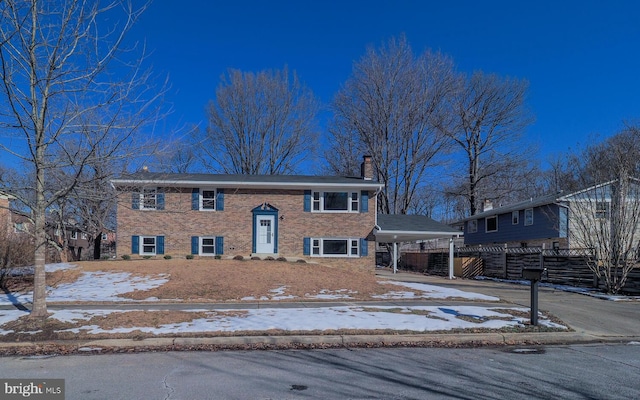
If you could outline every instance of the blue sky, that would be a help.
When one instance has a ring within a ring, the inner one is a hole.
[[[530,82],[529,105],[536,119],[527,132],[526,140],[541,151],[533,155],[544,162],[550,155],[575,150],[597,135],[601,140],[622,129],[624,121],[640,123],[640,1],[488,1],[352,0],[249,0],[245,1],[211,0],[155,0],[131,33],[130,40],[145,40],[150,54],[148,61],[159,76],[168,75],[172,86],[166,98],[174,110],[170,117],[158,123],[155,134],[174,135],[178,126],[206,125],[205,105],[212,100],[221,75],[231,68],[252,71],[281,68],[287,64],[326,105],[349,76],[353,63],[364,55],[367,46],[378,46],[392,37],[404,34],[417,53],[427,49],[438,50],[452,57],[459,71],[471,73],[475,70],[526,79]]]
[[[153,51],[150,60],[156,72],[170,75],[172,89],[167,99],[173,103],[174,112],[164,129],[171,130],[176,123],[205,125],[204,106],[212,99],[221,74],[230,68],[252,71],[280,68],[288,64],[324,103],[328,103],[340,86],[350,75],[353,61],[360,58],[368,45],[377,46],[391,37],[404,34],[416,52],[429,48],[451,55],[460,71],[469,72],[476,70],[527,79],[530,83],[529,105],[537,120],[528,130],[527,139],[540,146],[539,159],[583,145],[594,135],[609,137],[623,126],[623,121],[640,121],[640,3],[633,1],[457,1],[366,0],[318,1],[303,0],[235,1],[155,0],[133,33],[135,38],[146,38],[148,48]]]

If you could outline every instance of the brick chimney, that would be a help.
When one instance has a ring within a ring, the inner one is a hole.
[[[361,175],[364,180],[372,180],[373,178],[373,172],[372,157],[369,155],[364,155],[363,157],[363,161],[361,165]]]
[[[493,202],[489,199],[484,199],[483,207],[483,211],[488,211],[493,209]]]

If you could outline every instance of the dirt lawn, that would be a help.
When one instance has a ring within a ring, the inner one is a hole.
[[[270,299],[275,296],[296,296],[295,300],[318,301],[313,296],[320,294],[348,294],[352,300],[371,300],[372,295],[388,293],[390,289],[388,285],[381,285],[373,272],[363,272],[326,266],[318,264],[260,260],[208,260],[165,259],[157,260],[102,261],[74,263],[80,267],[47,274],[47,283],[52,286],[75,281],[83,272],[100,271],[128,272],[136,275],[153,277],[162,275],[170,279],[167,283],[155,289],[131,292],[122,296],[135,300],[141,300],[153,297],[166,301],[203,302],[238,301],[251,297],[257,300]],[[285,288],[275,294],[274,289]],[[408,288],[402,288],[406,291],[413,291]]]

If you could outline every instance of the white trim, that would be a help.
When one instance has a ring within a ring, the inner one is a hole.
[[[344,237],[310,237],[310,257],[320,257],[351,258],[359,258],[361,253],[360,244],[360,238]],[[347,241],[346,254],[324,254],[324,240],[331,241]],[[314,254],[314,248],[317,248],[319,250],[319,254]],[[352,254],[352,251],[355,247],[356,250],[356,254]],[[314,241],[318,241],[318,246],[314,246]],[[356,247],[353,246],[354,241],[356,243]]]
[[[374,190],[379,191],[384,188],[384,184],[370,182],[363,180],[359,182],[356,181],[348,183],[326,183],[304,182],[258,182],[236,181],[221,181],[209,180],[205,181],[183,180],[144,180],[122,179],[115,179],[110,182],[115,185],[122,185],[145,186],[152,185],[162,187],[209,187],[214,186],[217,188],[255,188],[259,189],[263,188],[288,189],[307,189],[311,188],[335,190],[339,189],[344,190]]]
[[[198,210],[201,211],[209,212],[216,211],[217,207],[217,193],[218,195],[216,188],[208,187],[201,187],[203,188],[199,188],[198,201]],[[212,191],[214,192],[213,201],[213,208],[203,208],[203,199],[204,201],[203,192],[206,191]]]
[[[534,224],[534,209],[532,208],[528,208],[524,210],[524,226],[530,226]],[[527,217],[527,213],[530,212],[531,214],[531,218],[529,223],[528,224]]]
[[[318,213],[360,213],[360,198],[361,194],[357,191],[351,190],[346,191],[341,189],[341,191],[328,189],[326,190],[315,190],[311,191],[311,212]],[[347,210],[329,210],[325,209],[325,198],[327,193],[347,193]],[[319,208],[317,211],[314,206],[316,202],[319,204]],[[318,194],[319,198],[317,201],[315,198],[315,194]],[[356,196],[356,200],[354,201],[353,197],[354,193]],[[353,208],[355,201],[356,207],[355,211]]]
[[[493,216],[489,216],[485,217],[485,233],[490,233],[497,232],[498,230],[498,216],[496,215],[491,215]],[[493,230],[489,230],[488,227],[488,220],[491,219],[495,219],[495,229]]]
[[[139,244],[138,242],[139,248],[139,255],[143,255],[144,256],[146,255],[153,256],[157,255],[157,237],[155,236],[139,236]],[[149,244],[149,246],[153,246],[154,249],[153,252],[144,252],[144,246],[145,248],[144,239],[153,239],[153,245]]]
[[[198,239],[198,255],[201,256],[213,256],[217,255],[216,241],[216,237],[214,236],[199,236]],[[209,239],[213,240],[213,253],[204,253],[203,250],[203,240],[205,239]]]
[[[157,210],[158,206],[158,190],[156,187],[152,188],[143,187],[139,194],[140,198],[139,199],[139,210]],[[145,207],[145,196],[153,196],[153,207]]]

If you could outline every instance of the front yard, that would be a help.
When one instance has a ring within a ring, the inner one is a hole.
[[[385,334],[439,332],[469,332],[545,330],[566,330],[564,326],[543,315],[539,327],[528,326],[528,310],[501,303],[499,298],[426,284],[382,281],[372,273],[360,272],[315,264],[273,261],[199,260],[172,260],[102,261],[47,266],[48,302],[51,315],[44,323],[30,320],[22,305],[30,306],[32,286],[28,276],[10,279],[11,293],[0,299],[0,304],[13,304],[19,307],[0,310],[0,341],[75,340],[121,338],[311,334],[315,335],[368,333]],[[397,305],[392,302],[398,299],[438,300],[437,305]],[[491,302],[496,305],[463,306],[455,304],[457,300]],[[390,302],[365,305],[351,303],[371,300]],[[321,304],[326,301],[342,302],[338,304]]]

